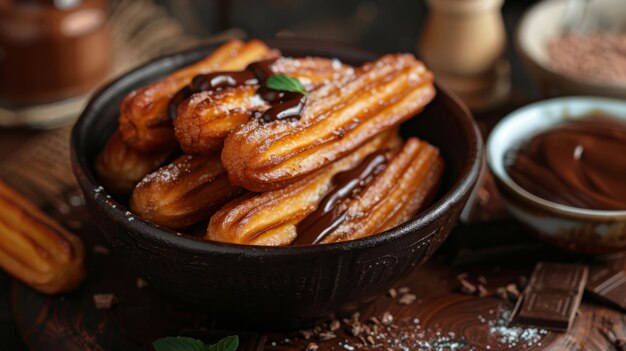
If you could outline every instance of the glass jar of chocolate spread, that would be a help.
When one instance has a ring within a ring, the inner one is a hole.
[[[626,122],[603,115],[593,115],[577,120],[567,121],[535,136],[528,142],[508,152],[505,161],[507,172],[515,182],[530,193],[550,201],[579,208],[597,210],[626,210]]]
[[[0,0],[0,95],[3,99],[18,103],[38,103],[56,100],[86,92],[100,83],[107,73],[111,62],[111,41],[107,25],[106,0]]]

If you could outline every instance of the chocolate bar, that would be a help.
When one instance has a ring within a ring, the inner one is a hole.
[[[536,265],[528,285],[518,300],[511,316],[509,323],[524,326],[529,326],[558,331],[567,331],[572,324],[581,301],[588,274],[588,268],[583,265],[540,262]]]
[[[589,272],[589,278],[586,287],[588,293],[601,300],[616,306],[626,311],[626,273],[624,270],[624,265],[622,260],[618,260],[617,264],[592,266]]]

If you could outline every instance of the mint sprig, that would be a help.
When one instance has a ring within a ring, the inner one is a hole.
[[[233,336],[229,336],[221,340],[215,344],[210,345],[196,339],[187,337],[167,337],[159,339],[153,342],[153,346],[156,351],[236,351],[239,345],[239,337],[235,335]]]
[[[236,351],[239,345],[239,341],[238,336],[234,335],[236,336],[229,336],[221,340],[217,343],[212,345],[207,345],[207,351]]]
[[[267,79],[266,86],[271,89],[282,91],[293,92],[300,93],[306,96],[308,94],[305,89],[301,82],[297,79],[283,74],[276,74]]]

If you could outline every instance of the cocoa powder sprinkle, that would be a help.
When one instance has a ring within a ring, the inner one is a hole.
[[[559,71],[575,78],[583,78],[591,80],[615,83],[626,84],[626,33],[603,33],[581,34],[573,33],[558,37],[549,44],[548,50],[552,66]]]
[[[109,309],[115,305],[116,305],[118,301],[117,298],[114,294],[106,293],[102,293],[104,294],[94,294],[93,297],[94,304],[97,310],[98,309]]]

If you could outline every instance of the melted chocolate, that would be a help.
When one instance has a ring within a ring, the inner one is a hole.
[[[175,120],[177,116],[177,110],[180,103],[194,94],[203,91],[218,91],[225,88],[232,88],[247,85],[259,85],[258,94],[272,105],[266,112],[252,114],[257,117],[266,122],[290,118],[291,119],[299,119],[307,97],[299,93],[293,93],[280,91],[268,88],[265,83],[267,79],[274,75],[270,65],[276,60],[265,60],[251,63],[242,71],[228,71],[203,74],[194,77],[191,83],[176,93],[169,102],[168,109],[168,115],[171,120]]]
[[[298,97],[282,101],[276,104],[264,112],[260,117],[263,121],[268,122],[285,119],[299,119],[304,106],[307,100],[305,96],[297,93]]]
[[[580,208],[600,210],[626,210],[626,153],[626,123],[603,116],[591,116],[584,119],[565,123],[536,136],[518,150],[510,151],[507,155],[507,171],[514,181],[528,191],[544,199],[562,204]]]
[[[246,85],[255,85],[259,82],[251,71],[243,70],[245,71],[227,72],[217,72],[195,76],[189,86],[191,90],[197,92],[202,91],[217,90],[230,87],[234,87]]]
[[[319,243],[329,234],[345,221],[347,213],[340,205],[345,201],[353,198],[358,194],[381,172],[387,167],[387,159],[383,150],[370,155],[357,167],[353,169],[338,173],[332,178],[333,188],[322,200],[315,211],[310,214],[297,225],[297,238],[293,241],[291,245],[311,245]]]

